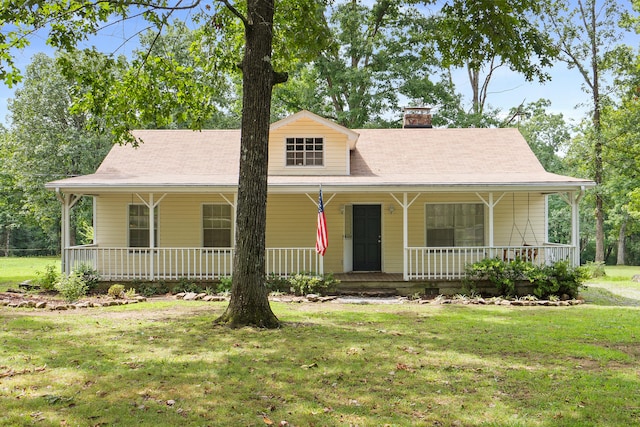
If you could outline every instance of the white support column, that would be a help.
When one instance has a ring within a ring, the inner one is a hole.
[[[150,276],[150,280],[153,281],[155,277],[155,264],[154,259],[155,237],[155,221],[154,219],[155,213],[154,194],[150,192],[149,197],[149,244],[150,248],[149,253]]]
[[[68,274],[71,272],[71,260],[67,258],[66,251],[71,245],[71,237],[70,214],[72,207],[79,201],[82,195],[66,194],[61,193],[59,188],[56,188],[56,196],[61,203],[62,206],[61,211],[61,269],[63,273]]]
[[[406,192],[403,195],[403,201],[402,205],[403,209],[403,281],[409,281],[408,270],[408,256],[407,254],[408,248],[408,200],[407,201],[408,196]]]
[[[497,200],[494,200],[494,195],[491,191],[488,195],[488,200],[486,200],[478,193],[475,195],[488,207],[489,213],[489,247],[494,248],[494,208],[502,199],[506,193],[500,195]]]
[[[56,189],[56,196],[61,203],[61,269],[62,273],[67,274],[69,273],[68,268],[66,252],[68,246],[68,242],[67,238],[69,226],[68,225],[70,218],[67,201],[67,198],[59,192],[59,189]]]
[[[154,199],[154,193],[149,193],[149,201],[147,202],[140,194],[136,193],[136,195],[149,210],[149,241],[150,269],[150,280],[154,280],[155,276],[154,249],[156,247],[155,236],[155,230],[156,226],[155,221],[155,210],[162,200],[166,197],[167,193],[163,194],[156,202]]]
[[[570,194],[571,204],[571,217],[572,221],[571,230],[571,243],[574,248],[573,261],[573,266],[580,266],[580,241],[579,218],[579,203],[584,194],[584,189],[579,192]]]
[[[560,196],[565,202],[571,206],[571,239],[570,243],[573,248],[573,253],[571,262],[574,267],[580,265],[580,246],[579,213],[579,203],[584,195],[585,188],[582,186],[579,192],[570,192],[566,194],[560,194]]]
[[[419,192],[409,203],[408,198],[408,193],[404,192],[403,195],[403,200],[401,201],[392,193],[390,193],[391,197],[402,207],[403,211],[403,281],[409,281],[408,250],[408,208],[422,195]]]
[[[492,247],[494,246],[494,208],[493,193],[489,193],[488,208],[489,206],[489,246]]]

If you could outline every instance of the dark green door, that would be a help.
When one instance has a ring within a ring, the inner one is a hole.
[[[353,205],[353,271],[381,271],[381,205]]]

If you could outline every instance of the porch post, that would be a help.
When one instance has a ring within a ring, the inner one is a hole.
[[[407,195],[406,191],[403,195],[403,201],[402,205],[403,211],[403,281],[409,281],[408,268],[408,213],[408,202]]]
[[[571,203],[571,245],[573,246],[573,250],[572,263],[574,267],[580,265],[580,249],[579,226],[579,202],[584,194],[584,190],[582,189],[579,193],[573,192],[569,194]]]
[[[476,196],[488,207],[489,217],[489,246],[490,250],[489,252],[491,257],[494,257],[493,248],[495,243],[494,240],[494,208],[502,199],[506,193],[502,193],[497,200],[494,200],[494,193],[489,191],[487,200],[484,199],[480,193],[476,192]]]
[[[489,204],[488,202],[489,214],[489,245],[492,249],[494,246],[494,207],[493,194],[491,191],[488,196]]]
[[[69,267],[67,257],[67,249],[69,245],[70,239],[70,229],[69,225],[70,219],[70,215],[68,203],[68,195],[61,195],[57,189],[56,195],[61,202],[61,269],[64,274],[70,274]]]
[[[149,244],[150,248],[149,253],[150,258],[149,262],[150,268],[150,280],[153,281],[155,276],[154,267],[154,252],[153,248],[155,248],[155,224],[154,217],[156,204],[155,206],[154,201],[154,194],[150,192],[149,197],[149,205],[148,203],[149,211]]]
[[[61,211],[61,269],[63,273],[68,274],[71,272],[71,262],[72,260],[67,257],[67,250],[71,244],[70,210],[80,199],[82,195],[62,194],[59,188],[56,188],[56,196],[61,203],[62,206]]]

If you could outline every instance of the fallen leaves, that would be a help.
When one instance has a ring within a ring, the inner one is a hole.
[[[0,378],[11,377],[17,375],[32,374],[30,373],[42,372],[46,370],[46,365],[41,366],[43,367],[38,367],[30,369],[31,368],[27,368],[20,370],[16,371],[16,370],[10,368],[5,371],[1,372],[0,373]]]

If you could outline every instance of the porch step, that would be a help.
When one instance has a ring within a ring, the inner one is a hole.
[[[416,293],[425,293],[425,283],[419,282],[389,281],[373,281],[369,282],[359,281],[347,281],[339,283],[336,289],[336,293],[340,295],[357,296],[383,297],[412,295]]]

